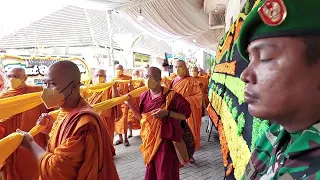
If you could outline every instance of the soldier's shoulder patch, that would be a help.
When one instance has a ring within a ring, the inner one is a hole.
[[[264,4],[258,9],[258,12],[261,18],[264,23],[270,26],[277,26],[279,25],[286,19],[287,15],[287,10],[283,0],[266,0]]]
[[[291,175],[291,174],[287,172],[288,173],[283,174],[285,175],[280,176],[279,180],[294,180],[294,179]]]
[[[244,177],[245,180],[249,180],[252,179],[253,175],[255,174],[256,170],[253,164],[251,159],[250,158],[249,162],[246,167]]]
[[[320,123],[318,123],[312,126],[315,128],[319,133],[320,131]]]
[[[275,147],[275,143],[277,139],[277,136],[276,136],[272,133],[269,131],[267,132],[266,133],[266,137],[273,147],[274,145]]]

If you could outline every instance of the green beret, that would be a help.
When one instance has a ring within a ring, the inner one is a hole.
[[[319,19],[320,7],[320,0],[262,0],[257,6],[253,8],[244,21],[239,34],[238,41],[238,49],[241,55],[245,60],[249,60],[248,55],[247,48],[250,42],[259,39],[275,37],[288,37],[301,36],[320,35],[320,23]]]

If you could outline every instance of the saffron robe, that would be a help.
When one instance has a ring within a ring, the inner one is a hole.
[[[172,141],[178,141],[176,142],[182,141],[183,131],[178,120],[171,118],[165,117],[160,120],[160,119],[155,118],[151,115],[153,110],[165,107],[166,99],[168,95],[168,110],[183,114],[187,117],[189,117],[191,113],[190,105],[181,95],[172,91],[170,93],[167,88],[164,87],[163,95],[153,99],[149,90],[141,95],[141,101],[139,109],[142,114],[143,118],[141,121],[141,132],[142,144],[140,148],[146,165],[146,169],[145,180],[179,180],[179,169],[180,163],[178,158]]]
[[[112,154],[110,138],[106,130],[106,125],[87,103],[84,99],[81,99],[77,108],[73,109],[61,109],[56,120],[53,125],[49,137],[47,151],[40,159],[40,180],[56,180],[60,179],[67,180],[103,180],[107,179],[114,180],[119,180]]]
[[[126,104],[122,104],[121,107],[122,114],[121,118],[117,121],[115,123],[115,132],[118,134],[124,134],[127,132],[128,126],[128,116],[129,108]],[[118,91],[120,95],[121,96],[127,94],[129,91],[129,85],[127,84],[118,84]],[[124,75],[120,75],[122,76],[116,78],[115,80],[130,80],[133,78],[130,76]]]
[[[202,89],[203,97],[203,109],[204,111],[206,107],[207,108],[209,104],[208,92],[209,80],[208,81],[207,77],[201,76],[196,77],[194,78],[197,79],[199,81],[201,89]]]
[[[2,169],[3,175],[3,180],[35,180],[39,178],[39,169],[37,160],[31,152],[26,149],[20,147],[6,160]],[[0,139],[16,131],[18,128],[24,131],[28,132],[31,128],[35,126],[38,119],[42,113],[47,113],[48,111],[43,104],[29,110],[19,114],[13,116],[4,122],[0,122]],[[42,91],[42,86],[26,86],[20,89],[12,90],[10,89],[0,94],[0,98],[6,98],[20,95]],[[44,148],[47,142],[47,135],[39,134],[34,137],[35,142]]]
[[[128,114],[128,123],[132,123],[131,124],[132,129],[136,130],[140,129],[140,121],[135,118],[133,113],[131,109],[129,109]],[[136,98],[132,98],[132,101],[135,107],[139,109],[140,97],[134,97]],[[140,82],[137,82],[136,84],[135,82],[133,88],[136,89],[144,86],[144,83]]]
[[[199,81],[192,77],[188,76],[181,79],[178,77],[175,78],[171,86],[173,90],[182,95],[190,104],[192,111],[191,115],[187,120],[187,122],[193,134],[195,139],[196,149],[197,151],[200,147],[200,134],[202,110],[202,97],[203,99],[202,90]]]
[[[173,80],[175,79],[176,75],[174,74],[169,75],[171,76],[163,76],[161,81],[161,85],[166,87],[169,88],[170,88],[171,85]]]
[[[107,127],[107,131],[109,135],[111,142],[113,142],[114,137],[115,125],[115,121],[121,118],[121,113],[122,115],[121,109],[121,105],[119,105],[109,109],[99,112],[99,114],[101,118],[105,123]],[[101,92],[96,92],[92,93],[91,97],[87,100],[90,105],[92,106],[96,104],[107,100],[112,98],[112,89],[110,88],[106,90]],[[113,146],[112,144],[113,154],[115,154],[115,150]]]

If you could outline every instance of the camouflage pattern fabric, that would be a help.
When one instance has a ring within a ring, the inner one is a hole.
[[[273,124],[257,143],[254,151],[249,161],[244,175],[242,179],[249,180],[294,180],[320,180],[320,122],[303,131],[294,133],[289,133],[278,124]]]

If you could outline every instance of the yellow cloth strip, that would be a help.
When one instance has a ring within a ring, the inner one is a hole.
[[[113,98],[102,102],[94,105],[93,107],[96,112],[99,112],[113,107],[120,104],[121,104],[125,103],[123,102],[129,99],[129,97],[128,95],[124,95],[124,96]],[[136,89],[128,93],[131,97],[138,97],[144,92],[149,89],[145,86]],[[34,127],[29,131],[31,135],[35,136],[36,135],[44,129],[46,128],[43,126],[37,125]],[[59,112],[59,110],[58,110],[48,113],[51,115],[55,117],[57,117],[57,115]],[[1,146],[0,148],[1,150]]]
[[[100,92],[106,90],[111,87],[111,86],[115,84],[113,83],[121,84],[130,83],[130,80],[113,80],[115,81],[104,83],[102,83],[91,85],[87,87],[81,87],[81,90],[85,90],[84,89],[88,91],[95,92]],[[134,83],[141,82],[142,82],[145,80],[143,79],[136,79],[131,81]]]
[[[6,98],[0,99],[0,122],[2,122],[6,120],[5,118],[8,118],[12,116],[28,110],[33,108],[41,104],[42,102],[41,98],[40,97],[42,92],[36,92],[38,93],[33,93],[25,94],[17,96]]]
[[[1,148],[0,157],[0,164],[1,164],[18,148],[21,143],[23,139],[23,135],[15,132],[0,140],[0,150]],[[93,106],[94,109],[99,112],[117,105],[121,104],[125,101],[129,99],[129,95],[125,95],[120,97],[110,99],[106,101],[104,101]],[[38,124],[32,128],[29,132],[32,136],[34,136],[38,134],[46,128],[46,125],[38,125]],[[139,88],[128,93],[132,97],[138,97],[145,91],[149,89],[146,86]],[[59,113],[59,110],[54,111],[50,112],[50,115],[55,116]]]
[[[108,82],[106,83],[101,83],[92,85],[88,87],[84,87],[85,89],[93,92],[100,92],[108,89],[114,85],[114,82]]]
[[[119,97],[110,99],[97,104],[92,107],[98,112],[102,111],[106,109],[108,109],[117,105],[124,103],[124,101],[128,100],[129,99],[128,95],[126,95]],[[141,94],[142,93],[148,89],[148,88],[144,86],[144,87],[139,88],[132,91],[128,93],[131,97],[139,97]]]
[[[17,132],[13,133],[0,140],[0,147],[1,151],[0,156],[0,165],[3,164],[6,159],[19,147],[22,141],[24,136],[20,133],[15,133]]]
[[[33,108],[41,104],[42,102],[41,97],[40,99],[41,93],[42,92],[38,92],[36,93],[32,93],[6,98],[0,99],[0,122],[6,121],[8,119],[5,119],[15,115]],[[100,92],[105,90],[109,88],[115,83],[121,84],[124,83],[128,83],[131,81],[129,80],[114,80],[116,81],[106,83],[98,84],[87,87],[82,87],[81,90],[82,91]],[[137,80],[132,80],[132,82],[141,82],[144,80],[142,79],[135,79]]]
[[[23,139],[24,135],[20,133],[16,132],[14,132],[4,138],[0,140],[0,147],[1,151],[0,156],[0,165],[3,164],[6,159],[19,147]],[[34,136],[38,134],[46,128],[46,125],[38,125],[38,124],[32,128],[29,132],[32,136]]]
[[[0,157],[0,165],[18,148],[21,143],[23,139],[23,135],[15,132],[11,134],[0,140],[0,150],[1,148]],[[97,112],[110,108],[123,103],[130,98],[127,94],[123,96],[107,100],[97,104],[93,107]],[[46,127],[46,125],[38,125],[38,124],[32,128],[29,132],[33,137],[43,131]],[[139,97],[142,93],[148,89],[146,86],[139,88],[128,93],[131,97]],[[49,114],[56,117],[59,112],[59,110],[55,110],[57,111],[50,112]]]

